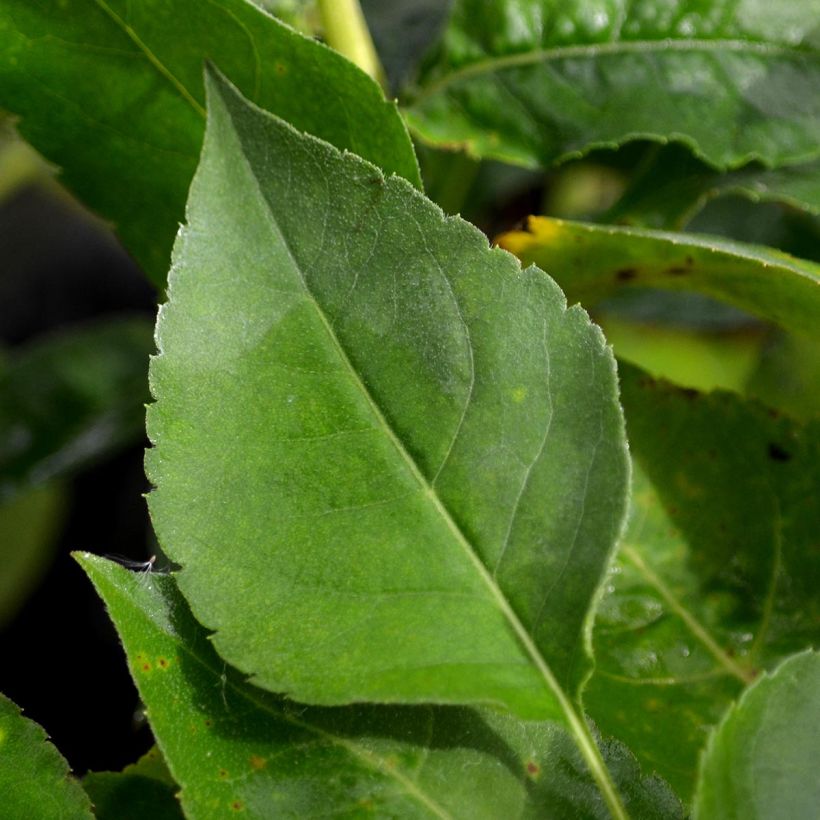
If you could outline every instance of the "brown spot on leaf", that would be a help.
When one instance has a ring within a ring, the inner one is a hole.
[[[255,755],[251,755],[249,761],[252,768],[257,771],[265,768],[267,764],[267,761],[263,756]]]
[[[226,769],[222,768],[220,768],[218,773],[218,777],[221,779],[227,779],[229,775],[228,771]]]
[[[162,656],[157,659],[157,665],[164,670],[168,668],[170,664],[168,660]]]
[[[526,764],[526,770],[528,775],[533,778],[537,777],[540,773],[540,767],[535,761],[529,760]]]
[[[231,809],[235,811],[241,811],[244,807],[243,803],[238,800],[236,800],[231,803]]]
[[[636,278],[638,274],[637,268],[631,267],[626,267],[618,270],[615,275],[616,279],[621,282],[627,282]]]
[[[275,73],[282,76],[288,73],[288,69],[286,65],[280,62],[276,62],[274,66]]]

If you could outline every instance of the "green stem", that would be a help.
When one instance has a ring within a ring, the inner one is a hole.
[[[319,0],[318,4],[321,16],[325,37],[328,44],[372,77],[384,88],[386,84],[384,73],[358,0]]]

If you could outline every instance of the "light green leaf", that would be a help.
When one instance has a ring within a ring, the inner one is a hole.
[[[128,766],[121,772],[92,772],[83,777],[83,787],[92,800],[96,820],[182,820],[183,814],[176,796],[177,786],[170,774],[158,749],[154,747],[134,764]]]
[[[763,677],[741,697],[711,736],[701,763],[695,807],[695,818],[753,818],[761,820],[814,820],[820,805],[820,780],[817,776],[817,761],[820,756],[820,739],[817,728],[820,711],[820,653],[807,652],[787,660],[771,674]]]
[[[139,0],[4,0],[0,6],[0,105],[20,116],[19,130],[48,159],[63,167],[65,183],[85,204],[114,223],[125,244],[157,284],[164,282],[172,241],[183,215],[184,200],[195,168],[204,128],[203,60],[213,58],[250,98],[305,130],[364,157],[420,185],[414,152],[400,115],[372,80],[330,49],[291,30],[247,0]]]
[[[126,444],[137,442],[142,434],[144,405],[148,397],[146,374],[149,355],[153,347],[151,327],[147,319],[105,320],[40,339],[14,356],[0,374],[0,499],[8,499],[21,490],[64,475]]]
[[[165,575],[140,576],[106,560],[85,554],[77,556],[105,602],[121,638],[155,736],[181,789],[180,800],[190,819],[230,816],[234,809],[251,818],[328,816],[426,817],[475,819],[504,817],[605,818],[609,815],[570,738],[556,724],[519,722],[498,712],[454,707],[403,707],[361,706],[329,709],[305,707],[254,688],[215,654],[206,632],[193,618],[172,577]],[[633,758],[617,743],[607,742],[605,755],[634,818],[681,818],[681,808],[666,786],[656,778],[641,779]]]
[[[820,326],[820,265],[765,247],[744,244],[721,238],[571,222],[547,217],[530,217],[527,231],[508,232],[498,239],[498,244],[517,255],[526,264],[537,264],[549,272],[564,289],[570,301],[579,301],[588,306],[627,287],[650,287],[671,290],[700,292],[777,323],[787,329],[816,337]]]
[[[80,786],[71,776],[66,761],[46,738],[46,734],[39,725],[22,716],[18,707],[4,696],[0,694],[0,791],[3,817],[15,820],[35,817],[39,820],[75,820],[92,817],[90,802]]]
[[[507,706],[524,717],[567,720],[590,759],[598,756],[572,701],[590,666],[586,637],[589,612],[624,515],[627,465],[613,360],[601,334],[580,308],[569,309],[555,284],[535,267],[525,271],[470,225],[444,214],[404,181],[305,135],[247,103],[225,81],[211,80],[208,132],[169,282],[170,298],[157,323],[160,354],[150,369],[156,404],[149,409],[148,475],[158,488],[148,498],[161,545],[182,567],[179,585],[225,660],[251,675],[254,683],[310,703],[390,702],[491,703]]]
[[[549,165],[597,147],[614,147],[632,138],[683,142],[699,156],[718,168],[735,167],[757,158],[769,167],[817,158],[820,121],[820,55],[817,50],[818,0],[796,0],[788,4],[727,0],[685,4],[652,0],[456,0],[443,45],[421,80],[406,117],[423,140],[465,148],[470,153],[530,166]]]
[[[730,393],[699,394],[654,381],[635,369],[621,366],[622,395],[635,467],[632,510],[619,555],[597,614],[594,638],[597,670],[584,695],[584,703],[603,731],[615,735],[635,750],[643,767],[666,778],[686,801],[692,797],[697,760],[710,726],[714,726],[734,698],[763,669],[771,668],[785,657],[820,642],[820,604],[815,593],[820,563],[816,548],[816,500],[820,495],[820,424],[802,426]]]

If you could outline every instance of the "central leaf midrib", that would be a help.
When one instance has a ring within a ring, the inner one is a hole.
[[[258,195],[264,204],[264,209],[275,236],[279,238],[299,277],[306,296],[314,308],[339,358],[382,429],[408,467],[410,471],[484,582],[502,613],[564,713],[571,733],[608,805],[617,816],[627,817],[620,804],[620,799],[602,757],[587,727],[558,683],[545,659],[495,580],[431,484],[424,475],[387,420],[348,356],[322,307],[309,288],[303,271],[280,227],[247,154],[242,138],[234,125],[232,115],[226,110],[239,147],[239,152]]]
[[[686,39],[668,39],[615,41],[543,48],[501,56],[490,56],[455,69],[423,87],[412,101],[412,105],[416,105],[428,97],[463,79],[491,73],[509,68],[528,66],[562,59],[583,58],[594,58],[602,56],[678,51],[700,52],[704,53],[726,51],[776,57],[818,56],[816,51],[807,48],[733,38],[725,38],[710,40],[700,38]]]

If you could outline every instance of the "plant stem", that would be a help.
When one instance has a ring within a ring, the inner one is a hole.
[[[327,43],[373,78],[384,88],[386,85],[385,74],[379,59],[358,0],[319,0],[318,4]]]

